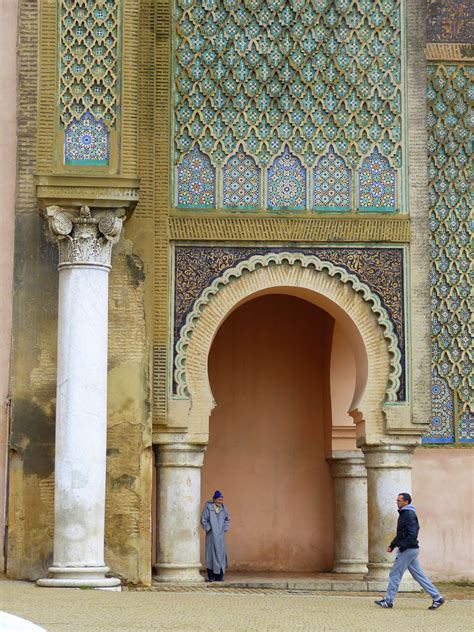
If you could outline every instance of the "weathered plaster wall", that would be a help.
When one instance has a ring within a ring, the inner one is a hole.
[[[54,483],[54,450],[58,274],[56,247],[46,241],[44,223],[38,214],[33,177],[36,168],[37,74],[38,3],[20,0],[19,32],[22,43],[19,51],[18,94],[18,168],[15,246],[13,352],[11,375],[12,395],[12,416],[9,503],[8,573],[11,577],[35,579],[45,574],[52,560]],[[106,560],[113,572],[133,582],[149,583],[151,570],[150,504],[152,474],[150,440],[151,429],[149,352],[150,326],[146,315],[151,312],[151,291],[147,266],[152,252],[152,228],[137,208],[136,216],[125,226],[123,235],[113,254],[109,291],[109,370],[107,489],[106,512]]]
[[[51,561],[52,539],[54,409],[56,352],[55,341],[55,316],[57,301],[57,274],[55,270],[54,250],[45,241],[37,212],[33,179],[35,164],[38,23],[36,3],[20,0],[18,32],[21,43],[18,54],[18,141],[15,246],[13,328],[11,378],[12,410],[9,475],[9,515],[7,569],[11,577],[38,577]]]
[[[328,371],[330,343],[333,321],[325,312],[298,298],[271,294],[252,300],[231,314],[218,332],[209,357],[210,382],[217,405],[211,416],[209,446],[204,459],[202,486],[202,503],[217,489],[222,489],[231,514],[232,526],[228,538],[230,565],[233,570],[330,570],[333,559],[333,503],[332,479],[326,459],[325,426],[330,418]]]
[[[151,502],[153,470],[151,440],[151,371],[150,324],[146,317],[151,313],[151,282],[146,261],[152,248],[152,228],[141,217],[138,209],[137,214],[125,227],[125,233],[114,253],[109,292],[108,440],[106,515],[106,561],[115,573],[134,583],[149,583],[151,579]]]
[[[420,534],[421,562],[429,575],[440,579],[474,579],[474,450],[467,448],[463,449],[443,448],[418,448],[413,458],[413,499],[418,511],[421,528]]]
[[[12,306],[13,253],[16,169],[16,45],[17,23],[17,0],[5,0],[0,5],[0,56],[2,60],[0,67],[0,85],[10,87],[0,91],[0,154],[3,158],[2,167],[0,171],[0,199],[2,204],[0,214],[0,320],[1,324],[0,333],[0,573],[4,567],[4,539],[6,518],[7,468],[7,452],[9,413],[9,382]]]

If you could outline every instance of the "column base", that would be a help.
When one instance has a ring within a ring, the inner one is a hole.
[[[367,574],[367,563],[362,560],[347,560],[341,559],[343,560],[336,560],[333,567],[332,572],[335,573],[340,573]]]
[[[155,574],[153,578],[155,582],[178,583],[202,583],[204,580],[199,571],[201,568],[201,564],[188,564],[184,565],[176,564],[169,564],[159,563],[154,566]]]
[[[370,561],[367,565],[368,572],[366,574],[363,579],[366,581],[388,581],[388,576],[393,564],[389,562],[370,563]]]
[[[48,569],[50,577],[37,580],[36,585],[42,587],[73,588],[89,588],[119,591],[121,590],[121,583],[120,579],[112,577],[105,577],[105,574],[109,572],[109,568],[105,566],[97,567],[63,567],[53,566]]]

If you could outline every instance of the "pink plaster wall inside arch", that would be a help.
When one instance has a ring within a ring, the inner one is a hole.
[[[356,450],[356,441],[355,424],[349,413],[356,387],[356,365],[352,348],[347,336],[340,324],[336,320],[334,327],[331,352],[330,371],[331,378],[330,383],[333,435],[332,450]]]
[[[209,358],[210,383],[217,405],[210,418],[210,437],[202,474],[202,503],[217,489],[222,489],[231,514],[232,526],[228,536],[228,548],[231,568],[235,570],[329,571],[333,561],[333,485],[326,457],[330,448],[330,403],[329,380],[330,354],[333,319],[322,310],[296,297],[279,295],[258,297],[236,309],[222,325],[214,341]]]

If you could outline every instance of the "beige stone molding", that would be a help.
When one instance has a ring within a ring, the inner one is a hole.
[[[155,446],[156,460],[156,467],[160,468],[171,467],[181,467],[185,468],[192,467],[200,468],[203,464],[204,454],[208,446],[188,443],[173,443],[171,444],[160,444]]]
[[[347,425],[332,425],[332,439],[355,439],[356,435],[356,425],[351,426]]]
[[[466,62],[474,60],[474,47],[472,44],[452,43],[427,43],[426,48],[426,58],[430,61],[451,61]]]
[[[331,471],[333,478],[357,478],[359,477],[366,478],[367,476],[364,453],[360,450],[333,450],[332,457],[327,459],[331,467]]]
[[[186,217],[174,215],[169,218],[169,231],[171,240],[230,240],[317,242],[334,242],[338,241],[356,242],[360,241],[406,243],[410,242],[410,219],[406,217],[337,217],[292,218],[250,217],[233,217],[228,215],[224,217],[200,216]]]
[[[51,206],[46,208],[46,216],[48,220],[49,238],[57,243],[59,254],[59,261],[58,268],[85,266],[90,266],[110,268],[112,248],[119,239],[125,214],[125,209],[118,209],[114,211],[92,211],[88,206],[84,205],[78,210],[67,210],[57,206]]]
[[[131,215],[139,200],[139,180],[134,178],[81,176],[53,175],[36,175],[35,179],[38,202],[40,212],[44,214],[47,207],[51,206],[70,207],[79,207],[84,205],[99,209],[124,209],[127,217]]]

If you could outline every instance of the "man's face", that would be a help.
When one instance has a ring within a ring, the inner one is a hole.
[[[223,504],[223,500],[224,500],[223,496],[221,496],[214,499],[214,503],[219,506]]]
[[[402,497],[404,496],[399,495],[396,500],[396,502],[398,509],[400,509],[405,506],[409,504],[409,502]]]

